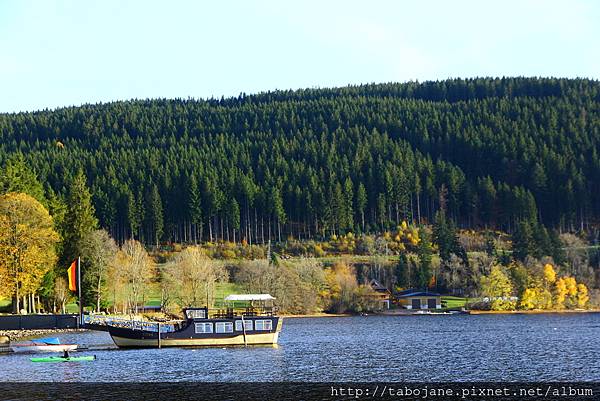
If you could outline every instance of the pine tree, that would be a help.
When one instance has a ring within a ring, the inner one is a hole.
[[[188,201],[187,208],[189,215],[190,221],[194,226],[195,230],[194,241],[196,242],[201,239],[201,234],[199,237],[197,232],[199,227],[200,234],[202,231],[202,207],[201,196],[196,177],[194,174],[190,178],[188,188]]]
[[[425,229],[421,228],[419,230],[419,236],[420,240],[417,249],[417,255],[419,260],[418,281],[418,286],[421,288],[426,288],[431,280],[432,274],[431,270],[432,252],[432,246],[429,233]],[[433,278],[436,282],[437,285],[437,278]]]
[[[283,204],[283,200],[279,189],[276,185],[272,190],[271,195],[271,199],[270,201],[274,216],[276,218],[278,226],[278,240],[281,241],[281,224],[285,224],[287,216],[286,215]]]
[[[515,231],[512,236],[512,245],[513,257],[517,260],[524,261],[527,256],[531,255],[534,247],[532,230],[531,225],[527,220],[523,220],[518,223]]]
[[[552,246],[547,229],[539,222],[535,222],[532,224],[533,248],[531,251],[532,255],[533,256],[539,259],[544,256],[550,256],[552,253]]]
[[[398,262],[395,268],[396,285],[401,288],[412,287],[412,281],[410,275],[409,261],[405,253],[401,253],[398,258]]]
[[[334,234],[335,232],[335,227],[337,227],[339,232],[347,228],[346,203],[342,189],[341,185],[338,181],[335,185],[332,197],[332,202],[333,212],[331,225],[334,227]]]
[[[361,229],[364,233],[365,229],[365,210],[367,203],[367,197],[366,190],[364,184],[360,182],[357,190],[356,199],[356,209],[360,215],[361,223]]]
[[[345,219],[345,228],[348,230],[352,230],[354,227],[354,206],[353,208],[354,200],[354,192],[352,180],[348,176],[344,183],[344,197],[345,203],[344,207],[345,209],[344,213]]]
[[[448,261],[453,250],[454,234],[442,208],[441,210],[437,212],[433,229],[433,237],[434,241],[437,245],[439,250],[440,258],[443,261]]]
[[[131,231],[131,238],[136,238],[141,222],[140,214],[141,212],[140,208],[138,207],[138,203],[134,195],[131,191],[127,191],[127,219],[129,223],[129,228]]]
[[[234,229],[233,241],[236,242],[236,238],[235,234],[236,230],[239,231],[240,227],[240,209],[238,201],[233,197],[229,202],[229,219],[231,223],[233,231]]]
[[[561,266],[565,264],[567,259],[566,258],[566,253],[564,249],[565,245],[559,236],[557,230],[550,230],[549,234],[550,250],[549,255],[553,258],[555,265]]]
[[[378,222],[380,225],[381,230],[385,230],[386,226],[387,226],[386,209],[386,202],[385,195],[384,193],[380,193],[377,198],[377,208]]]
[[[151,232],[153,243],[158,247],[163,234],[164,223],[163,216],[163,208],[161,198],[156,184],[153,184],[147,196],[146,214],[146,220]]]
[[[26,193],[44,205],[46,205],[47,201],[44,195],[44,190],[42,185],[38,180],[36,175],[29,167],[25,161],[23,154],[19,152],[13,155],[5,162],[3,167],[0,171],[0,195],[11,192],[20,193]]]
[[[81,169],[70,184],[66,203],[67,207],[64,219],[62,250],[62,254],[60,259],[62,266],[67,266],[81,254],[81,240],[89,233],[98,228],[98,221],[95,215],[95,211],[91,199],[91,195],[86,183],[86,178]]]

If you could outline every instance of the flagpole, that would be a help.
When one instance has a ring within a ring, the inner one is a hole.
[[[80,257],[78,257],[77,260],[77,284],[78,288],[79,310],[79,316],[77,324],[78,329],[79,328],[84,325],[83,324],[83,306],[81,288],[81,270]]]

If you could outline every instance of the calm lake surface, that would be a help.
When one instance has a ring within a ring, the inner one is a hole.
[[[334,318],[305,318],[285,319],[279,347],[189,349],[179,348],[136,350],[101,350],[81,352],[75,355],[97,355],[97,361],[84,363],[33,363],[28,360],[31,355],[0,354],[0,381],[311,381],[575,381],[600,381],[600,313],[584,314],[508,315],[375,316]],[[100,346],[112,344],[110,336],[102,331],[59,335],[61,341]]]

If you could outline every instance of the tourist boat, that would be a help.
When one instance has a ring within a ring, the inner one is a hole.
[[[11,344],[10,347],[11,350],[16,353],[28,353],[51,352],[58,352],[73,351],[77,349],[78,345],[76,344],[60,344],[60,341],[56,338],[44,338],[42,339],[37,339],[26,342]]]
[[[108,331],[116,345],[121,348],[144,347],[218,346],[269,345],[277,344],[282,325],[282,318],[275,315],[272,302],[275,298],[268,294],[246,294],[244,295],[230,295],[224,299],[230,304],[224,309],[210,310],[206,307],[184,309],[185,320],[172,323],[161,323],[137,322],[130,327],[108,325]],[[246,306],[240,310],[235,308],[235,302],[243,302]]]

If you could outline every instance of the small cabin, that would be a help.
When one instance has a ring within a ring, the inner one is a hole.
[[[377,301],[381,309],[390,309],[391,293],[387,287],[383,286],[378,280],[372,279],[369,283],[369,285],[374,292],[374,297]]]
[[[441,294],[433,292],[413,289],[408,290],[402,291],[394,294],[394,298],[397,304],[402,308],[415,310],[416,309],[442,309]]]

